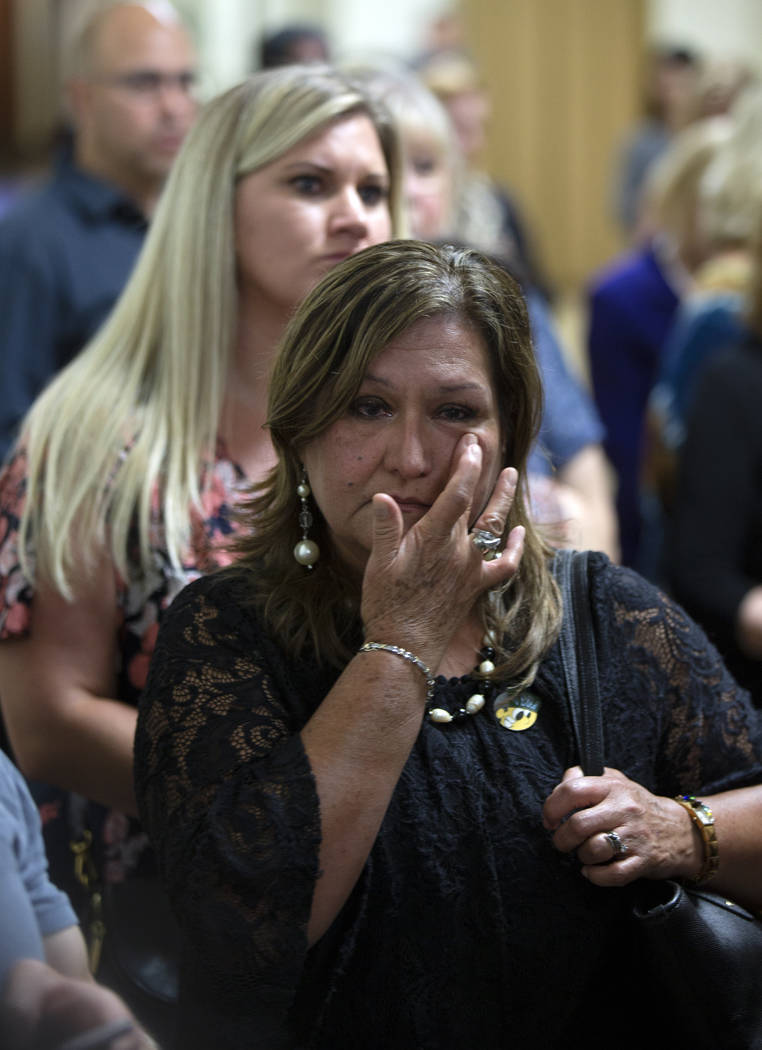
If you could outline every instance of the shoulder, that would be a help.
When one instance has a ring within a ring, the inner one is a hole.
[[[55,179],[47,179],[43,182],[37,183],[22,190],[11,207],[5,214],[0,222],[0,236],[4,237],[27,229],[46,217],[50,210],[60,206],[60,197],[56,190]]]
[[[696,358],[703,362],[705,350],[712,355],[718,349],[737,344],[745,338],[745,329],[738,304],[730,301],[729,297],[714,296],[710,299],[697,297],[681,304],[677,311],[665,344],[663,372],[694,364]]]
[[[83,221],[78,209],[70,199],[56,178],[31,192],[5,216],[0,224],[0,266],[4,272],[3,283],[13,282],[20,286],[29,281],[29,275],[36,275],[38,279],[52,280],[58,277],[61,261],[71,251],[71,242],[80,240]]]
[[[619,682],[624,691],[631,691],[636,682],[642,693],[647,680],[653,696],[640,698],[642,703],[667,703],[667,697],[688,690],[703,698],[701,702],[709,706],[719,694],[735,695],[738,690],[719,654],[702,629],[675,600],[633,570],[613,565],[603,554],[594,553],[590,561],[591,596],[602,672]]]
[[[591,590],[595,603],[604,605],[608,603],[619,602],[636,606],[657,603],[666,597],[662,592],[645,578],[632,569],[614,564],[603,552],[590,552],[589,563]]]
[[[705,634],[677,603],[632,570],[613,566],[603,555],[593,554],[590,560],[590,579],[601,701],[605,708],[604,731],[611,763],[626,771],[628,775],[665,795],[698,788],[720,790],[744,783],[759,782],[762,725],[746,694],[733,679]]]
[[[695,391],[690,408],[689,423],[692,428],[715,430],[720,428],[733,430],[743,422],[754,434],[759,432],[759,404],[762,397],[762,344],[750,341],[744,344],[718,351],[705,362],[696,379]]]
[[[28,239],[31,235],[48,238],[51,232],[51,223],[56,224],[72,213],[72,205],[65,180],[58,176],[54,176],[24,192],[0,223],[0,243],[10,240],[16,242]]]
[[[209,573],[196,579],[183,588],[175,598],[170,607],[174,615],[183,614],[203,606],[223,613],[234,605],[239,608],[250,605],[252,593],[252,578],[250,570],[238,566],[234,566]]]
[[[167,658],[173,653],[182,659],[182,652],[192,651],[202,660],[204,649],[209,655],[215,649],[220,659],[222,651],[252,653],[273,647],[261,625],[253,600],[252,571],[236,565],[213,571],[196,579],[181,589],[164,614],[157,642],[157,652],[162,651]]]
[[[714,355],[707,363],[701,377],[703,387],[719,384],[725,389],[742,391],[750,382],[756,386],[762,383],[762,343],[751,338],[737,345],[728,347]]]
[[[602,553],[591,552],[589,561],[590,597],[600,652],[605,655],[605,663],[610,670],[617,668],[625,673],[632,660],[652,669],[658,665],[665,670],[672,669],[677,653],[681,662],[689,652],[711,647],[699,628],[675,602],[656,586],[632,569],[614,564]]]
[[[643,265],[642,256],[633,254],[628,254],[617,258],[594,276],[589,290],[592,300],[604,299],[616,294],[627,287],[634,278],[640,275]]]
[[[618,635],[621,653],[629,646],[639,647],[643,645],[650,651],[654,640],[653,631],[658,628],[670,635],[675,630],[700,633],[699,629],[676,603],[655,585],[632,569],[614,564],[602,553],[592,552],[590,556],[590,593],[599,633],[611,640]]]
[[[598,631],[606,633],[619,628],[631,618],[650,614],[662,609],[670,601],[662,591],[632,569],[616,565],[603,552],[589,551],[587,557],[589,600]],[[582,552],[559,551],[556,556],[569,559],[582,557]]]
[[[296,657],[265,623],[255,599],[255,569],[238,564],[213,571],[185,586],[175,598],[163,616],[149,673],[150,685],[160,678],[186,674],[190,665],[235,668],[235,674],[265,676],[286,694],[323,697],[338,676],[337,671],[320,664],[314,652],[309,648]]]
[[[666,298],[677,305],[677,297],[668,284],[654,253],[647,248],[629,254],[619,258],[597,275],[590,288],[590,296],[593,304],[617,302],[621,305],[627,305],[630,296],[637,294],[646,297]]]

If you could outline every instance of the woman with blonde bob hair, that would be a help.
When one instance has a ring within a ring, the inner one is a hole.
[[[509,275],[478,253],[403,240],[369,248],[334,269],[302,303],[284,335],[270,385],[268,424],[279,461],[253,497],[237,564],[192,583],[165,616],[140,709],[136,739],[136,792],[182,932],[179,1044],[184,1050],[307,1047],[522,1047],[534,1045],[541,1022],[544,1048],[568,1047],[583,1018],[604,1017],[597,964],[618,947],[625,906],[623,895],[602,891],[640,878],[715,877],[719,889],[759,907],[761,789],[762,753],[759,723],[695,624],[643,579],[590,554],[589,582],[601,662],[606,770],[601,777],[584,776],[576,763],[557,638],[563,610],[552,558],[525,515],[522,471],[537,428],[541,395],[523,298]],[[720,848],[710,859],[680,792],[711,788]],[[601,1037],[590,1046],[609,1045],[611,1026],[602,1023]]]
[[[185,582],[230,560],[229,541],[238,526],[231,511],[250,482],[260,480],[275,460],[269,437],[264,429],[267,378],[275,345],[297,303],[337,261],[402,232],[396,136],[388,116],[353,81],[327,68],[291,67],[254,76],[207,104],[176,160],[133,275],[107,323],[80,356],[42,393],[25,422],[17,449],[0,480],[2,530],[0,600],[0,692],[11,743],[26,774],[114,808],[105,821],[105,876],[119,881],[139,866],[146,839],[118,813],[136,814],[131,766],[136,709],[161,615]]]

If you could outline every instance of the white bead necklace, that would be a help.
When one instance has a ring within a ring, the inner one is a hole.
[[[435,723],[441,725],[459,721],[478,713],[492,697],[495,687],[489,676],[494,672],[495,668],[494,660],[495,652],[489,635],[485,635],[482,648],[479,654],[479,662],[472,672],[472,676],[479,680],[480,691],[473,693],[462,707],[453,712],[441,707],[429,707],[427,713],[430,720]]]

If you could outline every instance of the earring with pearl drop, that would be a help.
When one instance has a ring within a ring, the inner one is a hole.
[[[309,539],[309,529],[313,523],[313,516],[309,508],[308,501],[311,491],[307,478],[306,470],[302,467],[301,478],[296,490],[300,501],[299,525],[302,529],[302,537],[294,547],[293,554],[296,561],[310,572],[319,558],[320,553],[318,545],[313,540]]]

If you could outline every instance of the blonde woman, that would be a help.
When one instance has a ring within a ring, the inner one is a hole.
[[[363,85],[370,94],[387,108],[394,119],[400,136],[403,157],[404,193],[410,230],[413,236],[423,240],[438,241],[447,236],[455,236],[455,207],[463,162],[449,116],[443,106],[413,72],[391,65],[349,65],[346,72]]]
[[[762,426],[760,422],[760,396],[762,392],[762,207],[758,206],[756,221],[748,221],[752,251],[744,332],[704,349],[703,361],[697,366],[692,401],[686,414],[686,430],[678,461],[667,561],[675,594],[715,641],[736,679],[750,692],[756,707],[762,707],[762,458]]]
[[[346,78],[327,69],[289,67],[255,76],[207,105],[178,157],[134,273],[105,328],[38,400],[25,423],[17,452],[4,471],[0,492],[2,519],[0,633],[0,693],[11,743],[26,775],[78,793],[107,807],[105,876],[118,880],[137,867],[146,840],[122,814],[136,814],[131,771],[136,710],[161,614],[187,581],[228,560],[233,508],[248,482],[261,480],[275,461],[265,422],[266,386],[272,351],[295,305],[334,264],[365,247],[401,232],[396,139],[386,115]]]
[[[753,88],[740,95],[727,124],[728,137],[703,171],[696,190],[695,223],[703,260],[693,273],[693,285],[681,305],[666,340],[659,378],[649,405],[651,427],[655,429],[669,471],[662,480],[667,501],[672,494],[674,459],[684,438],[685,420],[700,368],[715,352],[740,341],[746,333],[742,318],[752,272],[752,245],[762,200],[762,88]]]
[[[707,166],[727,141],[730,125],[721,117],[695,124],[684,130],[650,174],[644,198],[644,230],[648,229],[648,242],[610,263],[592,278],[588,291],[589,320],[587,346],[594,401],[607,432],[603,445],[617,477],[616,505],[623,563],[651,572],[647,537],[643,535],[641,474],[644,461],[644,430],[648,398],[657,378],[666,340],[682,298],[690,291],[693,271],[702,261],[704,246],[699,232],[696,207],[699,183]]]

